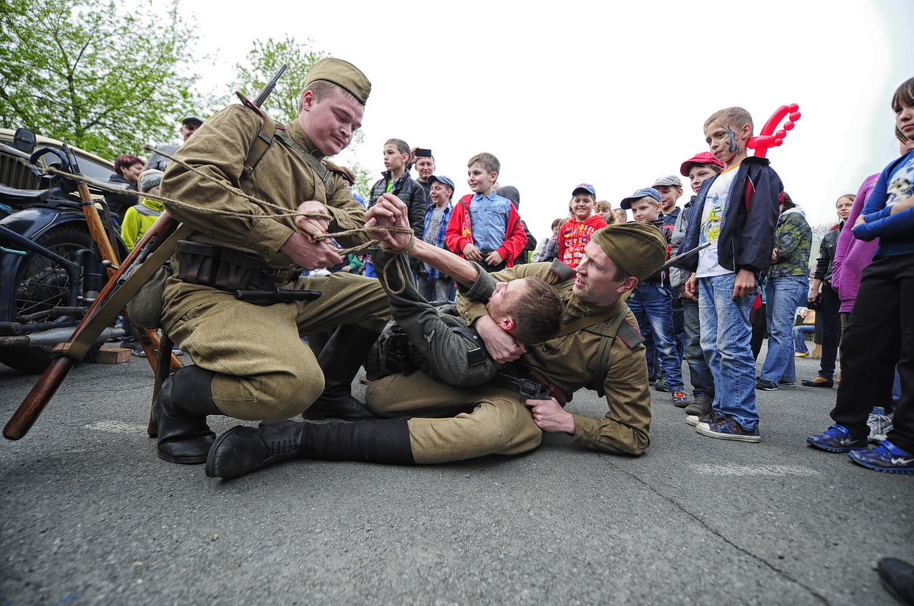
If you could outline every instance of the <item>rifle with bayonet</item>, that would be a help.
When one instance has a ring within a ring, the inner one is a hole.
[[[6,439],[17,440],[24,437],[77,362],[82,360],[103,329],[121,313],[128,302],[152,276],[172,255],[178,241],[189,237],[194,231],[163,211],[159,218],[140,240],[125,260],[118,265],[112,252],[110,268],[114,273],[92,304],[68,341],[55,347],[54,352],[58,355],[42,375],[5,426],[3,434]],[[170,339],[159,345],[160,354],[153,394],[153,407],[158,389],[171,367],[165,354],[166,345],[170,356]],[[286,68],[285,64],[257,95],[253,103],[258,107],[264,103]],[[85,210],[89,204],[86,200],[88,189],[82,184],[80,192]],[[151,418],[147,432],[153,437],[156,432],[155,424]],[[96,211],[94,218],[98,221],[94,228],[103,230]],[[85,212],[92,230],[94,221],[90,217],[91,211]],[[151,337],[146,333],[148,341],[145,345],[152,346]],[[98,240],[108,238],[103,232]]]

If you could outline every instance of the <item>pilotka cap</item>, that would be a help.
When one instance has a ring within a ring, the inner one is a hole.
[[[351,94],[364,106],[367,102],[371,89],[371,83],[359,69],[349,62],[335,58],[324,58],[313,64],[305,81],[305,89],[312,82],[318,80],[328,81],[341,87]]]
[[[608,226],[595,232],[592,238],[619,268],[642,281],[656,272],[658,268],[666,262],[667,244],[659,229],[652,225],[640,222],[626,222]]]

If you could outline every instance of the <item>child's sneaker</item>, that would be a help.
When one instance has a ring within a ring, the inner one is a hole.
[[[132,350],[132,355],[135,357],[145,358],[147,356],[146,355],[145,351],[141,348],[136,348]]]
[[[867,449],[867,439],[855,439],[845,427],[839,424],[834,424],[822,433],[807,437],[807,443],[816,448],[830,452],[840,453],[858,449]]]
[[[870,469],[891,473],[914,474],[914,455],[895,446],[890,440],[886,439],[874,447],[848,452],[848,456],[856,463]]]
[[[712,410],[712,400],[704,396],[699,395],[694,398],[691,404],[688,405],[685,409],[685,413],[688,415],[705,416],[710,414]]]
[[[688,425],[695,427],[700,423],[710,423],[722,420],[724,417],[721,413],[712,410],[706,415],[690,415],[685,418]]]
[[[778,389],[778,385],[774,382],[762,379],[758,379],[756,385],[757,390],[769,391],[773,391]]]
[[[676,390],[672,392],[672,400],[674,405],[680,408],[684,408],[690,404],[691,400],[689,394],[682,390]]]
[[[719,421],[708,423],[699,423],[695,428],[700,434],[717,439],[756,443],[760,442],[760,435],[757,427],[752,430],[747,430],[730,417],[725,416]]]
[[[654,384],[654,389],[660,392],[665,392],[669,393],[672,391],[666,381],[665,377],[659,377]]]

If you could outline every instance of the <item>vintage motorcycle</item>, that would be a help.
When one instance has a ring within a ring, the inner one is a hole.
[[[5,183],[26,184],[28,190],[0,185],[0,325],[0,363],[27,373],[41,373],[51,363],[53,346],[66,342],[91,303],[107,281],[106,268],[89,228],[75,180],[58,175],[49,175],[41,168],[50,166],[71,174],[80,174],[76,155],[64,145],[62,149],[47,147],[35,149],[35,135],[19,128],[12,146],[0,144],[0,179]],[[111,215],[101,198],[96,201],[108,239],[120,258],[126,257],[126,248],[117,233]],[[102,333],[96,343],[95,350],[106,340],[124,334],[122,329],[111,326]]]

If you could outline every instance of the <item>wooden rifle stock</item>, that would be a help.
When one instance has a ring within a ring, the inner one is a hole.
[[[4,428],[4,437],[13,440],[21,439],[29,430],[77,361],[81,361],[92,344],[106,326],[117,317],[125,305],[158,268],[141,262],[137,268],[133,269],[142,255],[155,251],[170,255],[166,247],[173,249],[176,241],[187,237],[193,230],[182,225],[164,210],[158,220],[140,240],[101,291],[68,341],[54,349],[62,356],[53,360]]]

